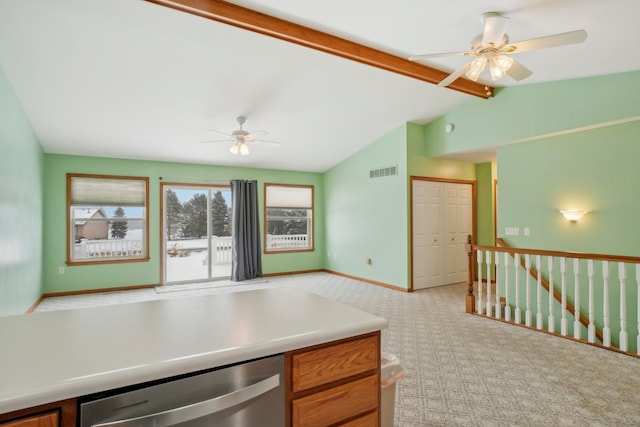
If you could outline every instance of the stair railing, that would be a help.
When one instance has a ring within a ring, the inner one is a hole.
[[[640,257],[516,248],[507,247],[505,242],[498,238],[499,247],[474,245],[469,235],[466,247],[469,263],[468,288],[466,298],[466,312],[495,319],[636,356],[640,342]]]

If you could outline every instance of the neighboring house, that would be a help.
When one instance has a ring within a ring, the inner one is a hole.
[[[103,209],[99,208],[76,208],[74,211],[74,215],[75,221],[74,226],[76,229],[75,235],[77,239],[97,240],[102,239],[108,239],[109,233],[109,225],[108,221],[88,221],[85,219],[105,219],[107,216]]]

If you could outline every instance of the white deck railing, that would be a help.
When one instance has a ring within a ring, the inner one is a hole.
[[[221,237],[215,236],[211,236],[211,246],[213,254],[213,264],[230,264],[232,260],[232,236],[225,236]]]
[[[113,239],[105,239],[103,240],[83,240],[75,245],[75,258],[111,258],[139,256],[143,253],[143,240]],[[309,244],[307,235],[268,235],[266,244],[268,249],[306,248]],[[232,236],[211,236],[211,246],[214,257],[214,264],[220,264],[231,263],[232,251]],[[207,242],[206,238],[200,239],[169,241],[170,256],[185,256],[188,252],[207,250]]]
[[[189,256],[191,252],[201,252],[209,250],[208,249],[206,237],[202,239],[196,239],[174,240],[169,242],[167,252],[170,257],[180,257]],[[211,236],[211,247],[213,255],[213,264],[215,265],[231,263],[232,253],[232,236]]]
[[[75,259],[84,258],[104,258],[133,257],[143,255],[143,247],[142,240],[114,239],[112,240],[83,240],[79,243],[75,243],[74,250]]]
[[[640,341],[640,258],[635,257],[480,246],[468,242],[467,249],[470,261],[470,277],[467,298],[467,312],[474,313],[627,353],[637,355]]]
[[[305,248],[309,247],[308,236],[307,234],[288,235],[275,235],[267,234],[266,243],[266,249],[292,249]]]

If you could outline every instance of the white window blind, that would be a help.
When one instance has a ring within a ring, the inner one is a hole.
[[[91,177],[71,177],[71,204],[75,206],[102,206],[106,205],[129,206],[144,206],[146,198],[146,180],[142,179],[122,179]]]
[[[313,206],[313,192],[311,187],[281,186],[270,184],[266,188],[266,206],[270,208],[302,208],[311,209]]]

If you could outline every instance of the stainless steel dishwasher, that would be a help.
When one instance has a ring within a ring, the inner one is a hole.
[[[80,422],[81,427],[121,426],[125,427],[168,426],[201,427],[247,427],[251,426],[282,427],[285,423],[284,372],[284,359],[282,354],[248,362],[147,384],[84,396],[79,400]]]

